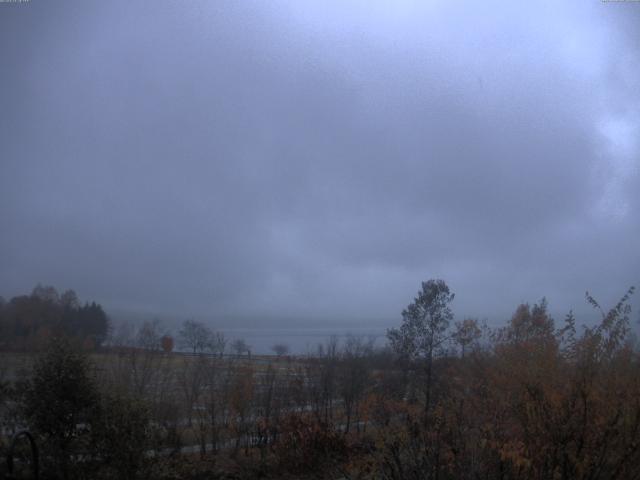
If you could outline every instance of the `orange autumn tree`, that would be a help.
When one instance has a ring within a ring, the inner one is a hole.
[[[563,328],[555,329],[546,311],[546,301],[532,308],[520,305],[508,327],[498,333],[495,349],[495,369],[491,377],[493,396],[488,400],[508,412],[501,424],[491,433],[498,467],[514,478],[552,478],[565,479],[598,478],[629,478],[640,473],[637,456],[640,439],[640,384],[637,373],[638,357],[625,342],[629,329],[631,287],[614,308],[607,312],[602,311],[596,301],[587,294],[587,300],[602,313],[601,322],[578,335],[573,314],[568,314]]]
[[[576,320],[571,313],[559,327],[548,314],[546,300],[532,306],[525,304],[518,307],[506,327],[493,331],[488,344],[461,357],[440,357],[434,364],[442,372],[437,383],[438,394],[431,409],[430,422],[424,425],[409,409],[399,416],[402,409],[377,434],[374,468],[381,478],[394,479],[416,478],[463,479],[488,478],[531,479],[615,479],[640,478],[640,358],[629,342],[630,297],[634,289],[630,289],[612,310],[604,311],[590,295],[586,298],[601,314],[600,322],[592,327],[576,328]]]

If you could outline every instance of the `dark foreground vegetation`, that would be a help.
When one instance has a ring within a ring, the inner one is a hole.
[[[195,322],[186,323],[179,338],[189,346],[190,355],[171,352],[173,343],[153,322],[144,325],[126,341],[91,352],[83,338],[52,335],[46,350],[36,358],[4,353],[0,376],[1,451],[5,455],[11,433],[24,427],[33,433],[41,451],[41,478],[164,479],[267,478],[392,479],[640,479],[640,357],[630,334],[629,292],[608,312],[587,294],[587,301],[602,315],[599,324],[578,328],[572,313],[557,324],[548,315],[545,300],[533,306],[520,305],[504,328],[490,329],[471,318],[455,323],[449,306],[454,296],[442,280],[425,281],[415,301],[402,312],[402,324],[388,332],[390,349],[375,349],[370,341],[356,337],[328,342],[313,356],[295,358],[280,354],[276,357],[223,356],[224,339]],[[19,467],[27,470],[27,459]]]

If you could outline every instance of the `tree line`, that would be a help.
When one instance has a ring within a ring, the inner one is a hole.
[[[37,285],[30,294],[16,296],[7,301],[0,297],[0,350],[25,351],[33,351],[42,348],[54,337],[65,336],[77,340],[89,350],[101,345],[107,337],[109,329],[109,319],[101,305],[94,302],[82,304],[73,290],[67,290],[60,294],[54,287]]]

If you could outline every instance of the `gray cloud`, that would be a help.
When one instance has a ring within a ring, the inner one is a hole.
[[[637,284],[640,260],[635,241],[640,231],[640,139],[640,5],[599,2],[547,2],[532,4],[421,2],[155,2],[153,7],[135,2],[35,2],[0,5],[1,110],[0,117],[0,290],[6,297],[30,289],[37,281],[76,289],[82,297],[94,298],[115,309],[198,316],[229,322],[229,318],[296,318],[303,326],[322,319],[360,323],[396,319],[424,279],[443,276],[457,294],[456,313],[501,319],[520,302],[547,296],[558,312],[581,308],[587,287],[606,303],[614,301],[629,284]]]

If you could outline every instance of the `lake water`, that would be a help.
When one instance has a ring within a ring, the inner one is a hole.
[[[375,338],[375,346],[381,346],[385,344],[386,329],[382,327],[354,327],[350,328],[225,328],[220,329],[227,339],[229,346],[235,339],[243,339],[251,348],[253,354],[273,354],[271,347],[275,344],[285,344],[289,346],[291,354],[298,355],[317,352],[318,345],[327,343],[331,337],[335,335],[340,343],[344,342],[346,337],[350,335]]]

